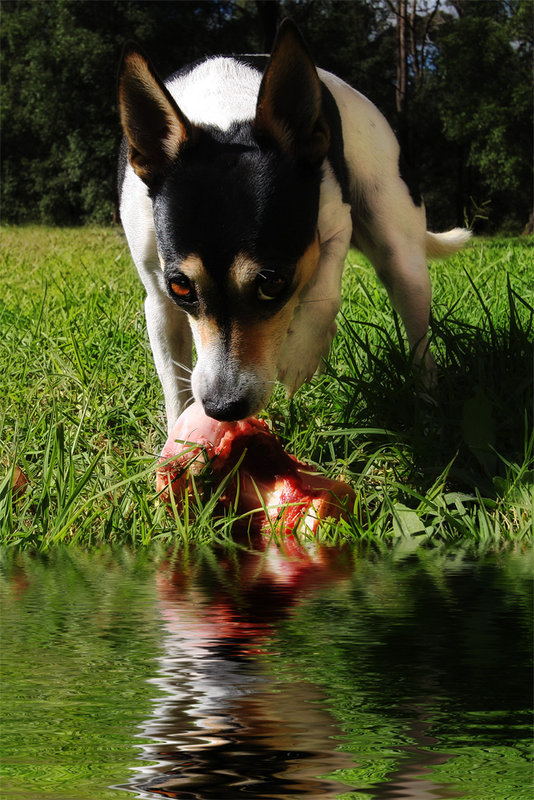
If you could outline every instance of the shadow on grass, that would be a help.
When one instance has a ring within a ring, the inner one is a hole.
[[[336,375],[345,400],[341,410],[344,426],[360,429],[377,427],[394,431],[408,447],[413,456],[406,468],[411,471],[410,479],[424,491],[449,467],[448,482],[453,489],[472,491],[478,490],[489,498],[498,494],[511,471],[525,481],[532,481],[532,463],[533,397],[533,331],[534,309],[508,287],[509,315],[502,329],[495,325],[486,309],[484,326],[475,327],[450,314],[446,319],[431,322],[432,348],[438,364],[439,380],[437,389],[431,398],[421,396],[397,319],[395,338],[382,328],[374,328],[370,337],[369,327],[345,320],[343,326],[345,337],[345,360],[349,368],[349,375]]]

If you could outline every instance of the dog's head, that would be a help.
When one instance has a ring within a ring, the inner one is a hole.
[[[198,353],[192,380],[193,394],[202,402],[207,414],[218,419],[239,419],[257,412],[266,403],[275,380],[278,356],[301,291],[313,275],[319,256],[317,224],[322,162],[329,147],[329,131],[322,113],[321,85],[314,65],[294,24],[282,24],[261,81],[254,118],[225,130],[196,126],[184,115],[143,54],[135,47],[126,47],[119,77],[119,103],[123,128],[128,142],[130,163],[138,176],[146,183],[153,202],[156,239],[167,290],[171,299],[188,313]]]

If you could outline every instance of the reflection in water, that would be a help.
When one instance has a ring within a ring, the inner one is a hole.
[[[530,753],[532,725],[532,553],[518,546],[472,559],[457,547],[409,550],[407,541],[382,549],[322,550],[288,560],[274,550],[259,554],[197,550],[192,557],[154,550],[60,548],[47,554],[4,552],[0,565],[2,616],[2,795],[11,800],[119,800],[126,797],[237,800],[241,798],[342,798],[346,800],[417,800],[458,797],[471,800],[531,800],[533,793]]]
[[[326,708],[321,692],[305,681],[277,682],[267,663],[275,654],[272,648],[273,625],[290,612],[300,595],[327,582],[339,583],[347,580],[347,561],[329,561],[330,552],[289,562],[274,549],[263,555],[243,554],[239,560],[219,558],[216,563],[185,563],[161,570],[157,577],[158,594],[166,632],[164,657],[160,659],[159,675],[152,682],[164,691],[142,733],[159,743],[144,750],[143,760],[157,759],[157,765],[143,769],[133,782],[142,797],[211,798],[280,798],[302,796],[319,799],[337,796],[348,788],[336,780],[317,777],[354,765],[351,757],[336,748],[343,732]]]
[[[257,798],[335,798],[354,787],[359,797],[424,799],[460,797],[452,787],[438,783],[432,768],[447,762],[451,756],[440,752],[438,739],[431,735],[425,696],[430,687],[421,686],[421,696],[397,711],[407,721],[386,766],[380,784],[367,789],[352,782],[356,764],[348,736],[327,706],[324,694],[303,671],[300,676],[277,674],[277,664],[285,660],[275,633],[284,620],[299,624],[299,606],[320,601],[322,592],[334,592],[337,599],[350,597],[351,580],[355,567],[350,550],[320,549],[312,555],[298,551],[288,560],[273,546],[264,554],[242,553],[239,558],[223,556],[163,566],[157,577],[158,596],[165,627],[165,656],[160,659],[159,676],[152,681],[165,693],[155,703],[153,715],[143,728],[143,735],[158,743],[145,748],[142,759],[158,763],[139,771],[128,788],[138,790],[140,798],[164,797],[223,800],[245,796]],[[343,634],[343,625],[332,615],[332,646]],[[352,704],[351,691],[358,682],[354,674],[344,687],[347,708]],[[318,641],[317,656],[325,655],[322,635]],[[304,620],[302,634],[306,638],[310,632]],[[349,650],[358,646],[357,639],[349,643]]]
[[[459,793],[454,791],[451,787],[440,785],[433,777],[433,767],[446,763],[452,756],[432,751],[440,742],[428,733],[432,723],[425,720],[429,708],[422,703],[405,710],[413,717],[406,733],[414,744],[399,746],[397,750],[400,757],[400,766],[390,772],[380,786],[361,790],[361,796],[367,794],[378,800],[400,800],[404,798],[408,800],[433,800],[460,797]]]

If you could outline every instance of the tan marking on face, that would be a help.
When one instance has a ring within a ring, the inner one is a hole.
[[[241,291],[249,287],[254,281],[261,269],[259,265],[250,257],[243,253],[238,253],[228,272],[228,280],[231,287]]]
[[[197,349],[205,352],[218,347],[221,341],[221,332],[214,318],[210,317],[197,318],[191,317],[189,319],[195,342]]]
[[[238,321],[233,323],[230,340],[230,351],[234,360],[244,368],[252,370],[259,370],[273,380],[279,351],[290,323],[297,300],[295,296],[275,315],[268,319],[253,323],[243,324]]]
[[[208,283],[209,279],[201,259],[197,254],[191,254],[184,259],[180,264],[180,271],[184,273],[191,282],[199,286],[204,286]]]
[[[198,383],[204,375],[210,375],[212,369],[224,369],[220,360],[226,350],[228,365],[254,376],[258,395],[253,401],[259,406],[265,403],[275,381],[279,355],[302,290],[312,277],[317,265],[320,252],[319,241],[317,236],[296,264],[295,279],[296,289],[288,302],[271,317],[252,322],[235,319],[231,322],[228,342],[226,333],[224,339],[214,317],[189,318],[199,358],[195,372]],[[229,273],[233,288],[242,290],[256,278],[258,267],[253,260],[245,256],[236,258]],[[182,269],[192,280],[203,278],[209,282],[198,257],[192,256],[187,259],[189,270]]]
[[[320,254],[319,239],[317,235],[297,263],[295,274],[296,289],[293,295],[288,301],[273,317],[253,323],[242,323],[238,320],[233,322],[230,340],[230,348],[233,359],[244,367],[251,368],[262,368],[269,373],[274,373],[280,349],[289,327],[300,293],[312,277],[317,266]],[[241,277],[245,275],[248,267],[241,264],[234,271],[235,276],[240,268]],[[248,260],[248,265],[255,263]]]
[[[253,259],[244,253],[238,253],[228,272],[228,277],[231,287],[241,291],[249,287],[261,272],[261,266]],[[299,292],[310,279],[318,263],[320,252],[320,248],[318,234],[297,263],[295,274],[295,282],[297,286]]]
[[[179,271],[183,272],[190,281],[200,287],[205,287],[209,281],[209,277],[204,268],[202,260],[195,254],[191,254],[182,261],[179,265]],[[164,271],[166,265],[162,255],[158,248],[157,252],[161,268]]]

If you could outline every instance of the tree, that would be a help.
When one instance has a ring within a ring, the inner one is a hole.
[[[38,218],[47,221],[69,222],[79,215],[83,218],[97,209],[100,219],[111,218],[111,209],[108,181],[103,173],[104,163],[110,159],[114,143],[108,132],[114,128],[110,92],[102,91],[102,65],[114,59],[111,43],[94,31],[77,25],[70,3],[59,0],[56,4],[23,2],[4,4],[2,34],[3,107],[2,210],[4,216],[21,220]]]
[[[439,112],[447,140],[455,145],[459,163],[458,202],[473,213],[477,208],[488,207],[492,227],[506,225],[525,226],[532,207],[531,181],[532,99],[532,51],[531,6],[529,2],[478,1],[454,0],[453,6],[458,16],[444,19],[437,33],[436,40],[439,52],[437,59],[438,74],[434,82],[440,98]]]
[[[457,224],[474,223],[476,228],[523,227],[531,209],[532,51],[531,2],[507,0],[385,0],[396,28],[396,127],[406,155],[417,166],[432,223],[438,228],[455,218]]]
[[[154,55],[158,68],[165,74],[205,54],[236,49],[258,50],[258,39],[250,35],[251,24],[243,24],[247,11],[241,10],[234,21],[235,5],[228,0],[206,0],[200,3],[134,2],[127,0],[94,1],[60,0],[50,3],[39,0],[16,0],[2,3],[2,35],[1,62],[3,78],[2,105],[2,218],[14,222],[35,221],[66,224],[90,221],[111,222],[116,202],[115,191],[116,158],[121,134],[116,109],[116,72],[123,43],[128,39],[137,39]]]
[[[279,0],[208,0],[184,2],[157,0],[53,0],[3,0],[1,41],[2,97],[1,211],[3,220],[66,223],[112,220],[115,206],[116,155],[121,135],[117,116],[115,75],[124,41],[135,38],[152,56],[157,70],[164,75],[202,56],[216,53],[261,52],[269,48],[277,20],[289,14],[299,25],[318,64],[340,76],[375,102],[396,129],[408,160],[417,167],[431,227],[438,229],[474,216],[477,208],[488,207],[488,229],[506,226],[522,230],[532,208],[531,190],[532,60],[531,0]]]

